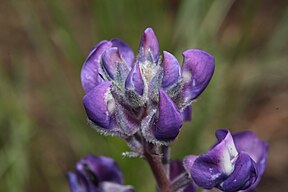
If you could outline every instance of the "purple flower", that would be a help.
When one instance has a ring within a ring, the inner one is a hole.
[[[159,142],[163,144],[167,144],[175,139],[182,127],[183,119],[188,121],[191,117],[191,104],[202,92],[208,84],[214,71],[214,57],[203,51],[196,49],[187,50],[183,54],[184,59],[182,69],[177,60],[171,53],[164,51],[161,57],[160,50],[157,38],[154,32],[151,28],[147,28],[142,36],[137,57],[135,58],[132,50],[127,44],[120,40],[116,39],[109,41],[102,41],[93,48],[87,58],[81,70],[81,79],[83,88],[86,94],[83,99],[83,103],[90,123],[99,131],[105,134],[115,135],[127,138],[137,133],[141,134],[149,142]]]
[[[67,176],[71,192],[110,192],[114,191],[125,192],[132,192],[134,191],[132,187],[123,185],[123,177],[121,172],[118,166],[114,160],[110,158],[101,156],[98,157],[90,155],[90,156],[85,157],[78,162],[76,166],[76,172],[68,172]]]
[[[228,130],[221,129],[216,132],[217,141],[215,145],[206,153],[197,157],[198,156],[187,156],[184,160],[184,166],[191,175],[197,185],[205,189],[211,189],[215,187],[226,192],[244,191],[246,192],[253,191],[263,175],[266,165],[267,158],[268,144],[257,137],[252,132],[246,131],[232,136]]]

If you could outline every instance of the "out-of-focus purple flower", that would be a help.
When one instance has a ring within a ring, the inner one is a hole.
[[[85,157],[78,162],[76,166],[76,172],[68,172],[67,176],[71,192],[117,192],[132,192],[134,191],[132,187],[123,185],[123,177],[121,172],[118,166],[114,160],[110,158],[101,156],[98,157],[90,155],[90,156]]]
[[[268,144],[257,137],[251,132],[247,131],[242,133],[236,134],[232,136],[228,130],[221,129],[216,132],[217,142],[208,152],[197,157],[193,156],[187,156],[184,160],[184,166],[191,175],[197,185],[205,189],[211,189],[215,187],[226,192],[246,191],[244,192],[253,191],[263,175],[266,165],[267,158]]]
[[[132,49],[127,44],[120,40],[116,39],[109,41],[102,41],[92,49],[83,66],[81,72],[81,79],[83,88],[86,94],[83,99],[84,106],[90,123],[99,131],[105,134],[116,135],[123,137],[129,137],[139,132],[149,142],[159,142],[163,144],[167,144],[175,139],[179,132],[183,121],[191,118],[191,102],[198,97],[207,86],[211,78],[214,71],[214,57],[203,51],[196,49],[187,50],[183,54],[184,59],[182,69],[177,60],[171,53],[164,51],[161,57],[160,50],[157,38],[154,32],[151,28],[146,28],[140,42],[138,55],[135,59]]]

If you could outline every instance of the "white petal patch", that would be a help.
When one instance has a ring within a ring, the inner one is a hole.
[[[184,71],[182,75],[183,81],[185,83],[187,83],[191,81],[192,75],[189,71]]]
[[[222,174],[220,173],[216,173],[218,174],[211,175],[211,180],[215,180]]]
[[[226,139],[224,141],[225,150],[223,152],[221,162],[221,166],[224,172],[224,173],[228,175],[232,173],[234,169],[234,162],[236,161],[238,153],[234,144],[233,138],[232,138],[231,134],[227,134]]]
[[[115,101],[111,93],[110,88],[109,86],[109,90],[108,88],[104,95],[104,102],[107,103],[107,107],[108,111],[105,113],[110,113],[106,115],[108,115],[114,113],[115,109],[116,106]]]
[[[113,100],[109,100],[107,104],[107,107],[110,114],[112,114],[115,110],[116,104],[115,106],[115,101]]]
[[[233,163],[232,165],[230,154],[228,150],[226,150],[222,153],[221,166],[221,167],[224,173],[228,175],[232,173],[234,169]]]

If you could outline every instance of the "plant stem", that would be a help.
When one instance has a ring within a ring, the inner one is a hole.
[[[161,146],[162,158],[162,163],[166,171],[166,174],[167,178],[170,178],[170,168],[169,164],[170,158],[170,147],[168,146],[163,146],[165,145]]]
[[[155,178],[160,192],[171,192],[171,183],[168,178],[166,174],[166,172],[161,160],[160,156],[157,154],[152,152],[153,149],[152,147],[150,151],[149,148],[149,144],[147,144],[144,151],[144,156],[146,159],[152,171]]]

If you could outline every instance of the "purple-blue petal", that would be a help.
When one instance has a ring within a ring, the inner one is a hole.
[[[214,187],[219,183],[224,181],[232,172],[234,168],[232,162],[237,155],[238,154],[235,147],[232,136],[228,130],[219,130],[217,134],[218,141],[208,152],[204,154],[199,156],[195,161],[193,165],[190,170],[191,175],[196,184],[206,189],[210,189]]]
[[[179,80],[181,75],[181,71],[180,66],[177,59],[170,53],[166,51],[164,51],[163,54],[163,60],[161,65],[163,69],[164,72],[162,82],[162,88],[164,88],[164,89],[176,84]]]
[[[191,173],[192,167],[193,166],[195,161],[198,157],[199,156],[193,155],[189,155],[185,157],[183,161],[183,164],[186,170],[190,173]]]
[[[101,82],[103,81],[99,75],[100,72],[101,74],[100,64],[100,60],[102,55],[105,51],[107,49],[111,47],[112,45],[113,44],[109,41],[105,41],[102,41],[93,48],[87,58],[82,67],[81,72],[81,78],[82,86],[85,92],[86,93],[87,93]]]
[[[67,176],[68,182],[70,189],[71,192],[88,192],[88,184],[84,177],[81,175],[77,173],[69,172],[68,171]]]
[[[256,163],[258,174],[257,180],[256,181],[249,189],[245,190],[242,191],[244,192],[249,192],[256,188],[256,187],[260,181],[262,176],[264,173],[266,167],[268,155],[268,144],[257,137],[254,133],[249,131],[244,132],[233,135],[234,140],[236,147],[239,152],[248,154]]]
[[[216,186],[217,186],[217,184],[223,181],[227,178],[228,175],[224,173],[221,169],[220,165],[217,163],[220,161],[218,157],[210,156],[205,154],[200,156],[200,157],[196,159],[193,165],[190,173],[191,173],[193,179],[197,185],[203,188],[207,189],[211,189]]]
[[[191,121],[192,119],[192,106],[191,105],[186,107],[185,107],[183,111],[180,113],[182,113],[183,121]]]
[[[111,129],[113,128],[111,123],[112,123],[111,117],[113,113],[113,105],[115,105],[114,100],[114,99],[109,96],[111,95],[110,90],[111,82],[103,82],[97,86],[83,97],[83,103],[88,117],[92,122],[101,127],[105,129]]]
[[[113,47],[117,47],[119,49],[119,53],[120,53],[122,59],[124,59],[127,64],[128,64],[131,68],[134,62],[134,55],[133,51],[128,44],[127,44],[121,40],[117,39],[112,39],[111,41],[113,45],[111,46]]]
[[[161,90],[160,89],[159,96],[159,113],[153,128],[154,134],[156,139],[164,141],[174,140],[178,134],[182,125],[182,118],[181,114],[177,108],[174,103],[166,93],[165,91]]]
[[[235,144],[236,147],[239,152],[243,152],[248,154],[257,164],[264,160],[263,159],[267,158],[268,144],[257,137],[253,132],[249,131],[245,131],[237,134],[234,134],[233,137]]]
[[[78,162],[76,166],[76,169],[87,178],[91,179],[91,174],[94,176],[98,183],[100,183],[106,181],[112,182],[114,183],[123,184],[123,176],[118,166],[114,160],[110,158],[102,156],[98,156],[98,157],[91,155],[85,157]]]
[[[183,91],[183,96],[185,101],[191,101],[199,96],[207,86],[214,72],[214,57],[208,53],[201,50],[195,49],[191,49],[184,52],[183,53],[184,60],[183,61],[182,72],[183,84],[184,82]]]
[[[152,62],[157,63],[159,57],[159,53],[160,51],[158,41],[156,36],[152,28],[148,28],[145,30],[140,42],[138,59],[141,61],[150,60],[151,55],[153,58]]]
[[[135,90],[139,95],[143,95],[144,87],[144,83],[140,69],[139,64],[140,63],[136,62],[133,67],[129,74],[128,75],[125,82],[125,87],[126,89]]]
[[[218,186],[220,189],[226,192],[233,192],[246,189],[250,187],[255,181],[257,177],[257,170],[255,162],[251,159],[249,155],[244,153],[239,153],[238,157],[235,163],[235,167],[234,170],[225,181]]]

